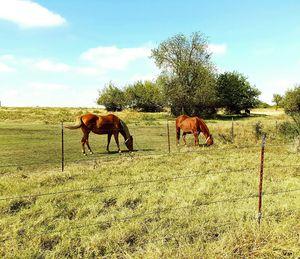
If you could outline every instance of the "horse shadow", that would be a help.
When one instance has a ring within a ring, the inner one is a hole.
[[[121,150],[121,152],[116,151],[118,150],[112,151],[108,151],[110,152],[105,151],[101,152],[96,152],[93,154],[104,155],[111,155],[116,154],[129,153],[142,152],[146,152],[155,151],[155,149],[135,149],[131,151],[130,151],[126,149],[127,150]]]

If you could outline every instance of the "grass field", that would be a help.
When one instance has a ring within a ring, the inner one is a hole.
[[[77,116],[86,112],[105,114],[101,109],[35,108],[2,108],[0,110],[0,187],[0,257],[9,258],[188,258],[294,258],[300,257],[300,197],[300,158],[293,141],[278,136],[276,126],[289,118],[280,111],[270,110],[255,110],[250,118],[233,117],[234,143],[230,142],[231,138],[232,118],[221,117],[214,120],[207,120],[208,126],[216,141],[212,147],[194,147],[192,137],[188,136],[188,147],[175,147],[174,119],[166,113],[148,114],[129,112],[116,113],[128,124],[137,151],[131,154],[127,152],[106,154],[106,136],[92,135],[90,141],[95,154],[82,157],[80,148],[81,130],[65,130],[65,171],[61,172],[61,122],[72,124]],[[263,131],[267,133],[264,167],[263,219],[260,228],[257,223],[257,212],[261,141],[254,128],[260,120]],[[170,154],[168,153],[167,120],[170,128]],[[117,150],[112,139],[111,150]]]

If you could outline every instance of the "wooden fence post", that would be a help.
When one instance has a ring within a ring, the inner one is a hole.
[[[63,120],[61,123],[61,170],[63,173],[64,169],[64,129]]]
[[[265,133],[262,137],[261,155],[260,172],[259,189],[259,193],[258,198],[259,196],[258,205],[258,222],[259,226],[261,224],[262,214],[262,196],[263,182],[263,178],[264,160],[264,155],[265,141],[266,137]]]

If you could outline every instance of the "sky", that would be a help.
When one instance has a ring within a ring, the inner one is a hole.
[[[274,93],[283,94],[300,82],[300,0],[209,0],[108,0],[74,0],[70,1],[52,0],[0,0],[0,100],[2,106],[79,107],[97,107],[96,101],[101,90],[110,82],[121,88],[138,80],[153,80],[161,73],[150,57],[152,49],[157,47],[160,43],[177,34],[181,33],[189,37],[194,32],[202,32],[208,39],[209,49],[212,53],[212,60],[219,72],[236,71],[246,76],[251,84],[262,92],[260,99],[270,104]]]

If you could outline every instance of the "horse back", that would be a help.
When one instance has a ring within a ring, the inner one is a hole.
[[[86,114],[81,117],[81,119],[84,125],[90,130],[97,134],[103,134],[112,133],[112,131],[119,130],[120,128],[120,119],[116,116],[112,114],[107,115],[103,116],[98,116],[94,114]]]
[[[181,128],[180,129],[187,133],[190,132],[194,132],[199,130],[199,127],[198,122],[196,117],[190,117],[186,115],[182,115],[178,117],[177,116],[176,123],[176,127],[177,129]]]

